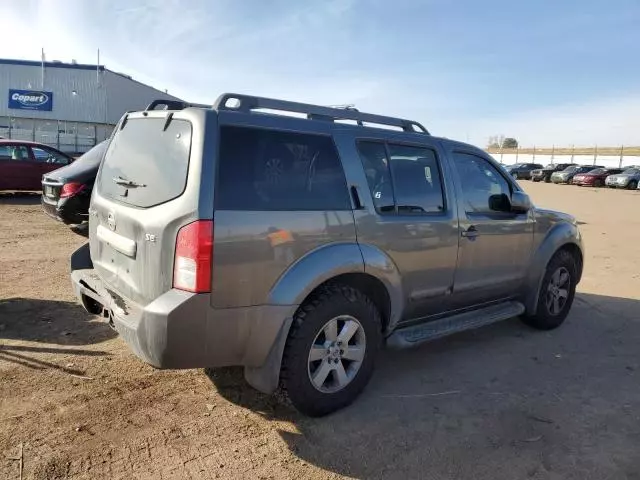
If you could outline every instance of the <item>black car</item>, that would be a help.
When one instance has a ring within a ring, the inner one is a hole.
[[[550,164],[543,168],[534,170],[530,172],[531,179],[535,182],[543,181],[547,183],[551,182],[551,177],[554,172],[562,171],[571,166],[578,166],[573,163],[560,163],[558,164]]]
[[[63,167],[43,176],[42,181],[42,205],[45,212],[50,216],[68,225],[80,225],[88,221],[88,212],[92,189],[100,164],[108,145],[108,141],[104,141],[94,147],[68,166]]]
[[[538,169],[542,169],[544,167],[540,164],[532,163],[519,163],[505,167],[505,169],[515,180],[522,179],[531,179],[531,171]]]

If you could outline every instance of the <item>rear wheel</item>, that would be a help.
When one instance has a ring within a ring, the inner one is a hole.
[[[374,363],[381,341],[381,317],[373,302],[360,291],[345,285],[336,284],[324,287],[303,305],[296,314],[285,347],[282,366],[282,385],[293,405],[301,412],[310,416],[320,416],[328,414],[346,406],[355,400],[367,384],[373,372]]]
[[[575,258],[571,253],[565,250],[558,251],[549,263],[546,270],[539,293],[537,309],[535,315],[523,316],[522,320],[531,327],[542,330],[550,330],[559,327],[565,320],[570,310],[575,294],[578,276],[578,271]]]
[[[633,190],[637,189],[638,185],[638,183],[636,180],[632,180],[628,183],[627,187],[628,189]]]

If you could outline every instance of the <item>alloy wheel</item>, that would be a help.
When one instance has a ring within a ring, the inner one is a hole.
[[[328,321],[317,334],[311,346],[308,358],[308,375],[313,386],[322,393],[334,393],[344,388],[355,378],[364,360],[366,347],[366,339],[365,332],[361,324],[355,317],[348,315],[341,315]]]
[[[552,275],[549,281],[547,288],[545,303],[548,311],[552,316],[556,316],[562,311],[566,304],[568,299],[571,282],[569,271],[564,267],[559,267]]]

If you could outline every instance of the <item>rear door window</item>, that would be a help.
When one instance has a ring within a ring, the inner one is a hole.
[[[358,141],[358,149],[376,209],[380,214],[395,213],[400,215],[415,214],[442,214],[445,210],[445,206],[441,175],[435,152],[428,148],[397,144],[388,144],[372,141]]]
[[[396,202],[399,214],[411,214],[442,213],[444,209],[444,200],[440,174],[435,152],[427,148],[392,144],[388,144],[391,169],[395,188]]]
[[[259,211],[306,210],[350,210],[351,206],[343,170],[337,151],[331,138],[326,136],[245,127],[221,126],[218,174],[216,189],[216,209],[227,210]]]
[[[122,130],[118,131],[112,140],[106,153],[98,182],[100,193],[123,203],[145,208],[161,204],[176,198],[184,192],[187,179],[192,131],[191,123],[185,120],[173,119],[165,129],[166,119],[162,118],[149,118],[129,119]]]
[[[2,145],[0,148],[0,159],[6,160],[23,161],[30,161],[31,159],[30,155],[27,147],[23,146],[13,145]]]

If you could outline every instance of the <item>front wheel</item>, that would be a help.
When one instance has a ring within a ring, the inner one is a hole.
[[[594,182],[594,187],[600,188],[601,187],[604,185],[602,180],[598,179],[597,178]]]
[[[281,371],[282,386],[294,407],[304,414],[316,417],[331,413],[352,403],[362,391],[370,380],[381,341],[381,317],[373,302],[360,291],[345,285],[337,284],[324,287],[302,306],[295,315],[285,347]]]
[[[540,288],[537,309],[535,315],[523,316],[522,320],[531,327],[541,330],[550,330],[559,327],[565,320],[570,310],[575,294],[578,277],[578,270],[574,256],[566,250],[562,250],[556,253],[548,265]]]
[[[545,176],[544,178],[544,182],[546,183],[550,183],[551,181],[551,180],[550,176]]]
[[[638,183],[636,180],[632,180],[628,183],[627,187],[629,190],[633,190],[637,189],[638,185]]]

